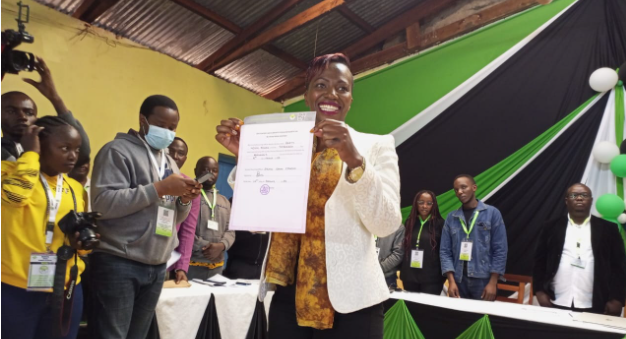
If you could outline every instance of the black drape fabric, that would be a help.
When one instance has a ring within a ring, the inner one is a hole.
[[[582,0],[578,2],[484,80],[431,122],[403,143],[397,148],[402,184],[401,190],[402,206],[410,206],[415,193],[422,189],[430,189],[439,194],[451,189],[454,176],[461,173],[477,175],[501,161],[538,136],[583,103],[594,94],[588,83],[588,78],[593,71],[601,67],[617,68],[626,58],[626,0]]]
[[[255,309],[249,329],[246,335],[246,339],[268,339],[267,324],[267,318],[264,303],[257,300]]]
[[[509,249],[506,272],[514,274],[532,275],[534,248],[542,226],[545,221],[557,218],[567,213],[565,202],[565,192],[569,186],[580,181],[584,173],[609,96],[605,95],[578,120],[573,124],[540,155],[491,197],[485,202],[498,208],[502,214],[506,226]]]
[[[221,339],[220,329],[217,314],[215,303],[215,298],[212,294],[209,303],[206,309],[196,336],[196,339]]]
[[[494,337],[512,339],[553,339],[557,338],[580,339],[622,339],[623,335],[612,333],[600,332],[547,324],[489,315],[489,319]],[[452,339],[456,338],[464,331],[483,317],[483,314],[467,312],[405,301],[407,307],[412,317],[425,338]],[[389,299],[384,303],[385,311],[396,303],[398,299]]]

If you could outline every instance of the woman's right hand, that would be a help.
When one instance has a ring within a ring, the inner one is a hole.
[[[40,154],[40,148],[39,133],[45,128],[35,125],[31,125],[26,128],[22,137],[21,138],[20,143],[25,152],[32,151]]]
[[[216,128],[217,133],[216,140],[237,157],[239,149],[240,129],[243,124],[243,121],[237,118],[230,118],[227,120],[222,120],[220,124]]]

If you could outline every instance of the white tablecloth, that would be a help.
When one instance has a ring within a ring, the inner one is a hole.
[[[492,315],[510,318],[554,325],[585,329],[595,331],[608,332],[626,334],[625,330],[593,324],[576,321],[573,320],[573,316],[576,312],[551,308],[545,308],[537,306],[500,302],[488,302],[475,300],[451,298],[420,293],[398,292],[393,292],[391,298],[395,299],[401,299],[412,302],[451,309],[467,312]]]
[[[211,295],[215,295],[215,305],[222,339],[243,339],[248,331],[256,305],[256,299],[258,291],[258,282],[248,286],[242,286],[214,287],[190,282],[192,286],[188,288],[181,288],[163,289],[156,308],[157,320],[161,339],[194,339],[196,335],[206,309],[210,300]],[[269,314],[269,306],[274,292],[269,292],[265,302],[266,314]]]

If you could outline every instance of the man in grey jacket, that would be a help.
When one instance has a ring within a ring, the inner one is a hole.
[[[106,144],[95,158],[92,180],[92,209],[103,214],[99,221],[100,245],[90,256],[91,271],[90,277],[93,305],[89,321],[90,338],[145,338],[153,318],[155,309],[163,284],[167,261],[178,242],[175,225],[185,220],[189,212],[191,200],[200,194],[200,184],[192,179],[182,177],[176,164],[165,150],[173,140],[179,120],[179,113],[175,103],[165,96],[155,95],[147,98],[141,106],[139,118],[140,128],[138,132],[131,129],[128,133],[118,133],[114,140]]]
[[[218,193],[215,186],[219,173],[219,165],[215,159],[207,156],[199,159],[196,165],[195,172],[196,177],[200,177],[210,172],[214,175],[203,183],[201,202],[191,259],[188,274],[189,279],[195,278],[205,280],[217,274],[221,274],[224,268],[224,252],[230,248],[235,240],[235,231],[229,231],[230,203],[226,197]]]
[[[397,276],[396,273],[399,270],[402,263],[404,252],[403,243],[405,232],[405,228],[402,224],[395,233],[383,238],[377,238],[376,243],[379,253],[378,258],[386,280],[387,284],[390,288],[395,288]]]

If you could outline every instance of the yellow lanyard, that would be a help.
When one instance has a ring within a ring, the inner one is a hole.
[[[464,220],[462,219],[464,218],[459,218],[462,225],[463,229],[467,236],[467,239],[469,239],[469,236],[473,229],[476,222],[477,218],[479,214],[479,211],[476,211],[470,225],[470,229],[468,230]]]
[[[205,192],[204,189],[201,189],[201,192],[207,204],[211,209],[211,219],[214,219],[215,217],[215,211],[217,190],[214,187],[213,189],[213,203],[212,205],[210,204]]]
[[[427,220],[422,220],[421,216],[419,216],[420,224],[421,224],[417,239],[416,246],[416,248],[419,248],[419,244],[423,228],[424,224],[427,223],[431,216],[430,215],[425,219]]]

